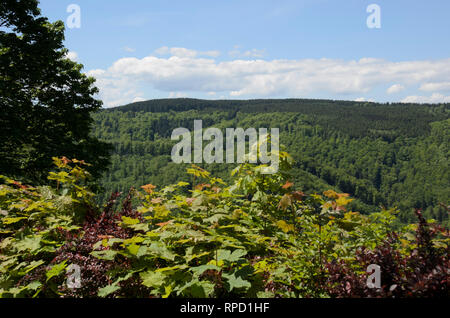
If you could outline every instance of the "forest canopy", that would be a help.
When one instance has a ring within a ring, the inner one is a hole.
[[[380,210],[381,206],[398,208],[401,212],[399,218],[404,222],[414,221],[414,209],[422,209],[426,216],[444,223],[449,219],[444,205],[449,202],[450,188],[449,150],[450,140],[449,104],[432,105],[422,104],[383,104],[360,102],[294,99],[274,100],[224,100],[215,101],[191,99],[163,99],[136,103],[111,109],[104,109],[94,114],[93,134],[97,138],[113,144],[112,165],[101,181],[107,193],[114,190],[125,191],[130,187],[148,183],[166,185],[184,178],[185,165],[176,164],[171,161],[170,154],[174,142],[169,139],[174,128],[183,127],[193,130],[194,120],[202,119],[204,127],[216,127],[222,129],[229,127],[280,128],[280,142],[295,160],[292,178],[303,190],[310,193],[323,191],[330,188],[350,194],[357,199],[351,206],[364,214]],[[233,165],[211,164],[204,167],[226,180]]]

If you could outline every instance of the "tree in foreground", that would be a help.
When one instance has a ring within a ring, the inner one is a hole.
[[[51,166],[51,158],[55,156],[66,156],[84,159],[92,164],[90,171],[97,178],[109,163],[109,145],[90,136],[91,122],[91,113],[101,108],[101,102],[93,97],[99,90],[93,85],[95,80],[81,73],[82,65],[70,60],[67,56],[68,50],[63,46],[64,34],[64,24],[60,21],[51,24],[47,18],[41,16],[37,0],[5,0],[0,3],[0,132],[0,172],[19,179],[36,183],[44,183]]]

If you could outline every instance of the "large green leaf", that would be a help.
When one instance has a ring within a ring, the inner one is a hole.
[[[228,291],[230,292],[234,289],[238,289],[242,288],[247,289],[251,287],[251,286],[250,282],[243,279],[239,276],[235,276],[234,274],[222,274],[223,277],[227,279],[227,284],[226,286]]]
[[[134,273],[134,271],[118,279],[113,283],[104,287],[99,289],[98,294],[99,297],[105,297],[111,294],[120,289],[119,282],[129,279]]]
[[[3,224],[9,225],[12,224],[16,223],[22,220],[27,219],[27,217],[15,217],[9,218],[11,217],[6,217],[2,219]]]
[[[161,242],[154,242],[148,247],[148,251],[157,256],[161,258],[166,259],[172,261],[174,260],[176,255],[172,252]]]
[[[91,252],[91,255],[100,259],[107,260],[114,260],[114,259],[118,252],[113,250],[104,250],[100,251],[95,251]]]
[[[221,249],[217,251],[217,256],[219,261],[227,261],[231,263],[236,262],[241,259],[241,258],[247,254],[247,251],[242,249],[237,249],[232,252],[229,250],[225,250]]]
[[[206,270],[213,270],[220,271],[221,269],[221,268],[215,265],[211,264],[207,264],[203,265],[195,267],[191,267],[190,270],[195,274],[193,275],[199,276],[203,274]]]
[[[55,265],[48,271],[46,273],[47,281],[56,276],[58,276],[64,271],[67,266],[66,261],[62,261],[64,262]]]
[[[162,286],[166,277],[163,273],[159,272],[152,271],[148,271],[140,274],[140,276],[142,280],[142,284],[147,287],[154,288]]]
[[[215,285],[213,283],[204,280],[200,281],[197,279],[195,279],[182,286],[178,292],[178,294],[182,293],[185,297],[202,298],[210,297],[214,292]]]
[[[99,297],[105,297],[111,294],[120,289],[121,288],[117,285],[113,284],[112,285],[108,285],[104,287],[99,289],[98,294]]]

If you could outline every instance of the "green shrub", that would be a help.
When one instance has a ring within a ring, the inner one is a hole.
[[[51,173],[49,178],[55,185],[33,188],[3,177],[4,184],[0,185],[1,232],[0,251],[0,297],[320,297],[341,296],[334,288],[336,274],[328,264],[345,264],[345,270],[362,281],[366,274],[361,267],[358,250],[376,251],[383,246],[393,230],[396,211],[388,210],[367,216],[345,209],[352,200],[348,195],[330,190],[320,194],[306,194],[295,188],[290,179],[291,158],[285,153],[280,153],[280,170],[277,174],[263,175],[260,166],[243,163],[233,171],[233,181],[230,186],[194,164],[188,170],[193,182],[182,182],[160,189],[150,184],[142,186],[140,190],[131,190],[122,207],[114,210],[117,193],[113,195],[102,211],[93,204],[93,196],[87,185],[89,175],[83,168],[84,162],[63,158],[54,160],[60,171]],[[406,255],[415,248],[415,240],[411,237],[412,225],[397,234],[401,243],[392,247],[400,255]],[[66,286],[66,270],[73,263],[81,268],[81,288],[71,289]],[[448,236],[443,235],[432,242],[441,248],[448,248]],[[135,209],[132,202],[138,202]]]

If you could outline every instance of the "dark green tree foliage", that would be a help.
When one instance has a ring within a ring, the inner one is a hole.
[[[67,52],[63,45],[64,35],[64,24],[60,21],[51,24],[45,17],[40,16],[38,1],[28,0],[3,0],[0,4],[0,142],[0,173],[35,182],[44,182],[51,165],[51,157],[56,156],[67,156],[83,159],[92,163],[91,173],[98,176],[104,170],[109,161],[109,146],[89,135],[91,124],[91,113],[101,108],[101,101],[94,99],[93,95],[99,90],[93,86],[94,80],[81,73],[82,66],[68,59]]]

